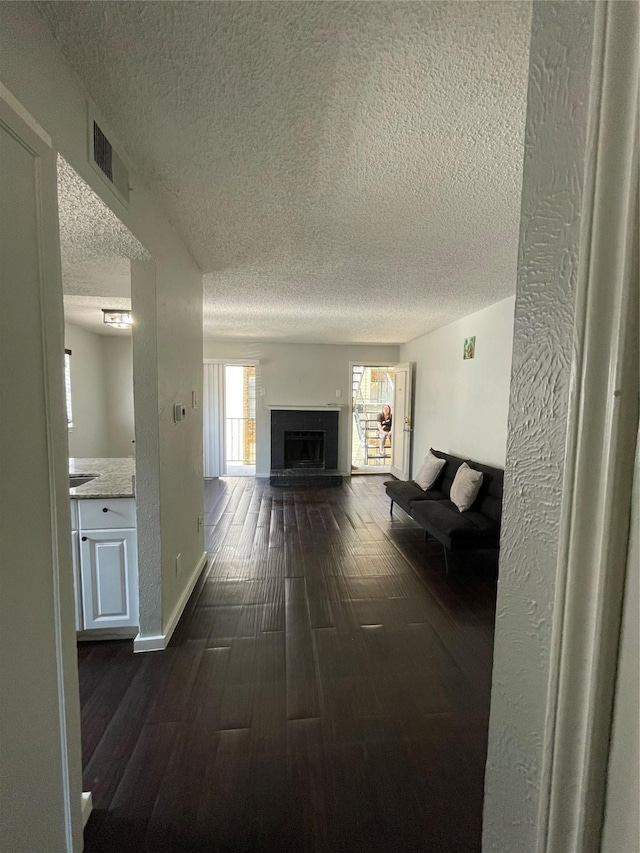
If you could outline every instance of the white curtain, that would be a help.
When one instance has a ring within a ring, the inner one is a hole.
[[[209,478],[223,476],[226,472],[225,466],[224,413],[224,364],[210,363],[204,363],[203,397],[203,437],[204,477]]]

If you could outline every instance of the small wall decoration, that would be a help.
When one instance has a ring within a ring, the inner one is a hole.
[[[475,357],[475,341],[476,339],[474,335],[473,337],[468,337],[464,339],[463,360],[472,359]]]

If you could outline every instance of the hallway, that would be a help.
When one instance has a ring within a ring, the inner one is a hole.
[[[479,850],[490,687],[495,593],[495,556],[472,555],[446,576],[441,546],[424,541],[422,531],[399,510],[391,519],[381,477],[364,475],[334,489],[281,489],[251,478],[208,480],[205,489],[205,520],[210,567],[166,651],[133,656],[131,642],[81,644],[79,651],[85,790],[93,791],[94,811],[86,828],[86,853],[173,853],[297,851],[420,851],[454,853]]]

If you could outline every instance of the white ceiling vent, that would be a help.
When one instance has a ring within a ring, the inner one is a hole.
[[[124,204],[128,206],[130,189],[129,182],[129,173],[122,159],[115,150],[90,109],[89,110],[89,158],[91,165]]]

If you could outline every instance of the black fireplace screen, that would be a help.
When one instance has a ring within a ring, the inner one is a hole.
[[[294,431],[284,430],[284,462],[285,468],[324,468],[324,431]]]

